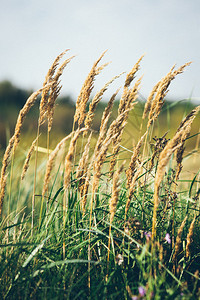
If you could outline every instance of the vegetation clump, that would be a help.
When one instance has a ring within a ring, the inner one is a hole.
[[[30,95],[19,113],[14,132],[9,141],[2,160],[0,183],[0,216],[1,253],[0,274],[1,281],[0,294],[1,299],[55,299],[188,299],[200,297],[199,261],[200,245],[197,237],[199,233],[199,172],[189,179],[181,179],[185,157],[195,161],[198,150],[198,133],[191,136],[192,125],[200,109],[199,105],[183,117],[173,136],[164,133],[159,137],[154,135],[154,130],[164,105],[170,83],[191,64],[187,63],[177,69],[173,66],[169,72],[155,85],[146,102],[140,118],[138,134],[131,149],[123,145],[126,130],[136,108],[142,77],[136,80],[143,57],[142,55],[126,76],[115,117],[112,116],[115,99],[119,93],[119,89],[113,94],[102,112],[99,128],[96,132],[92,127],[99,104],[110,84],[122,74],[113,78],[98,92],[92,97],[95,79],[108,64],[101,64],[105,51],[93,65],[81,89],[76,104],[71,132],[62,138],[55,147],[51,150],[51,135],[56,104],[61,88],[60,78],[65,68],[72,60],[73,56],[61,62],[67,50],[56,57],[45,78],[42,88]],[[34,106],[39,95],[40,99],[37,128],[32,142],[26,156],[21,150],[22,128],[30,110]],[[185,149],[188,139],[197,137],[196,148],[186,156]],[[45,141],[46,147],[39,146]],[[48,131],[44,134],[44,125]]]

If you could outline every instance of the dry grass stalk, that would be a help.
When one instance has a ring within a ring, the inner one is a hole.
[[[31,156],[33,151],[35,147],[35,145],[39,137],[38,135],[35,140],[33,142],[30,148],[26,157],[26,158],[23,168],[21,176],[21,180],[23,180],[28,169]]]
[[[117,206],[118,200],[119,188],[120,182],[119,177],[122,172],[124,167],[125,161],[124,161],[122,165],[120,167],[114,174],[113,178],[112,195],[109,202],[110,221],[109,232],[108,249],[108,254],[107,261],[109,262],[110,249],[111,239],[111,226],[113,221]]]
[[[78,181],[79,179],[79,183],[78,185],[81,195],[83,194],[84,185],[87,171],[89,158],[89,153],[91,140],[92,136],[92,131],[89,136],[88,140],[86,144],[82,155],[81,156],[80,161],[79,159],[79,164],[76,171],[76,177]]]
[[[91,125],[94,118],[94,113],[98,104],[101,100],[103,96],[103,95],[106,91],[111,83],[116,79],[120,77],[123,73],[121,73],[121,74],[114,77],[108,82],[104,85],[104,86],[94,97],[92,101],[89,106],[89,110],[85,119],[85,121],[84,123],[86,128],[91,128]]]
[[[193,240],[192,238],[194,233],[194,225],[196,220],[196,216],[194,216],[193,220],[190,225],[188,234],[187,235],[187,239],[186,237],[187,242],[186,247],[186,259],[189,259],[191,256],[191,247]]]
[[[3,204],[3,202],[5,195],[6,183],[8,174],[6,174],[7,175],[4,175],[2,182],[1,180],[1,185],[0,200],[0,216],[1,216]]]
[[[127,180],[127,187],[130,187],[131,182],[133,177],[136,170],[136,166],[140,150],[142,146],[144,139],[147,134],[147,132],[146,131],[142,137],[141,137],[133,151],[133,153],[131,157],[131,161],[130,162],[129,167],[126,172]]]
[[[179,125],[179,127],[174,137],[168,142],[163,150],[160,154],[159,159],[159,161],[155,178],[154,193],[154,209],[153,213],[152,232],[152,240],[153,240],[156,234],[156,228],[157,210],[159,203],[159,190],[161,182],[165,172],[165,169],[172,155],[176,150],[180,148],[182,138],[184,137],[186,132],[190,132],[191,128],[191,125],[194,119],[200,108],[200,106],[194,109],[184,120],[181,127]]]
[[[40,113],[39,122],[39,126],[43,123],[45,116],[47,112],[47,106],[49,95],[50,89],[50,85],[49,87],[44,89],[42,93],[42,95],[40,103]],[[47,76],[46,74],[45,80],[43,84],[43,87],[47,85],[46,84],[50,83],[53,81],[53,77],[55,73],[56,68],[57,68],[59,63],[61,59],[69,49],[67,49],[57,56],[53,63],[48,71]]]
[[[156,142],[154,146],[153,152],[151,156],[151,158],[149,164],[149,170],[153,170],[152,169],[154,165],[154,160],[156,156],[158,157],[161,152],[164,148],[169,140],[168,140],[164,137],[166,136],[168,132],[167,132],[160,138],[153,138]]]
[[[14,147],[14,152],[19,142],[19,139],[21,132],[22,125],[24,120],[30,109],[34,104],[38,95],[42,92],[42,90],[47,88],[53,84],[51,83],[50,83],[32,94],[27,100],[24,106],[20,111],[17,121],[14,134],[15,138]]]
[[[173,66],[167,75],[160,81],[158,85],[156,94],[154,98],[151,102],[151,106],[149,114],[147,128],[149,128],[153,122],[157,119],[162,107],[164,103],[164,99],[166,95],[168,92],[168,88],[171,82],[177,75],[182,73],[184,71],[185,67],[189,66],[192,63],[190,62],[183,65],[176,70],[174,70],[174,67],[176,66]]]
[[[81,205],[83,213],[84,214],[85,214],[85,210],[87,201],[87,197],[90,183],[91,175],[91,171],[92,163],[91,163],[88,168],[87,171],[87,172],[84,184],[83,191],[82,189]]]
[[[75,124],[78,120],[78,126],[80,127],[84,120],[86,115],[85,110],[86,110],[86,106],[94,86],[94,82],[95,78],[100,72],[107,64],[104,64],[102,67],[98,68],[97,66],[98,64],[105,54],[106,50],[100,57],[93,65],[91,70],[88,75],[82,87],[79,95],[77,99],[76,105],[76,109],[74,117],[74,122]]]
[[[123,115],[123,120],[120,125],[116,131],[117,136],[113,142],[113,146],[112,157],[110,163],[110,171],[109,169],[110,174],[110,178],[112,178],[114,172],[114,168],[116,164],[117,156],[119,152],[123,131],[128,119],[129,111],[132,110],[136,103],[135,101],[137,98],[139,87],[141,82],[141,78],[139,78],[132,89],[128,90],[127,88],[127,93],[121,98],[118,111],[118,116]],[[126,84],[125,82],[125,87],[127,87]]]
[[[0,187],[2,191],[2,186],[4,185],[3,183],[5,180],[5,178],[4,178],[6,175],[7,168],[10,162],[10,160],[12,153],[13,148],[15,139],[15,138],[14,134],[11,139],[10,138],[9,143],[5,151],[2,163],[1,174],[0,183]]]
[[[105,122],[106,122],[106,126],[107,126],[108,120],[109,119],[108,116],[110,117],[112,110],[114,102],[114,101],[116,97],[119,92],[120,89],[117,89],[117,90],[111,97],[103,113],[100,126],[100,133],[103,126],[105,126]],[[107,118],[107,123],[106,121]]]
[[[176,158],[177,166],[176,171],[175,180],[178,180],[180,173],[182,169],[182,165],[183,155],[185,148],[184,146],[186,141],[190,134],[191,129],[191,125],[196,115],[200,110],[200,106],[197,106],[188,114],[180,124],[177,130],[178,133],[181,129],[183,127],[188,123],[188,124],[185,129],[185,131],[181,139],[179,148],[176,151]]]
[[[175,246],[174,255],[173,253],[172,261],[175,261],[179,253],[179,252],[181,245],[181,241],[182,233],[187,219],[187,215],[182,222],[180,227],[179,227],[176,239]]]
[[[58,152],[67,140],[71,138],[73,134],[73,132],[71,132],[68,136],[64,137],[57,145],[53,151],[52,151],[50,155],[47,163],[45,175],[44,179],[44,183],[42,193],[42,197],[44,197],[48,189],[48,185],[50,181],[51,172],[53,168],[57,154],[58,154]]]
[[[158,88],[160,84],[160,80],[154,87],[149,95],[145,104],[142,118],[144,120],[147,116],[150,111],[152,102],[155,94],[156,93]]]
[[[131,83],[135,78],[135,76],[138,71],[140,67],[140,63],[144,56],[143,54],[136,63],[130,72],[127,74],[124,86],[124,89],[122,97],[120,101],[119,110],[119,114],[126,110],[126,97]]]
[[[124,168],[125,162],[123,162],[123,163],[118,170],[114,173],[113,180],[112,195],[109,203],[110,219],[110,223],[114,222],[113,221],[116,210],[117,205],[118,201],[119,187],[120,183],[119,179],[120,175],[122,172]]]
[[[82,132],[88,129],[85,128],[81,128],[83,129],[77,129],[74,134],[72,138],[70,143],[68,152],[65,158],[65,163],[64,180],[64,187],[65,191],[67,190],[70,180],[70,176],[71,172],[72,162],[74,155],[76,143],[79,136],[81,132]]]
[[[128,73],[125,81],[123,93],[121,98],[118,110],[118,115],[128,109],[128,106],[130,106],[130,103],[132,99],[135,100],[135,92],[137,93],[139,85],[140,85],[142,77],[136,82],[134,87],[131,89],[129,88],[131,83],[135,77],[136,72],[139,70],[139,64],[143,56],[142,56],[135,65],[129,74]],[[132,92],[132,96],[130,95]]]
[[[142,167],[143,169],[144,162],[142,162],[139,166],[137,170],[134,175],[130,184],[129,191],[128,199],[126,203],[125,210],[125,216],[124,220],[126,221],[126,217],[130,206],[131,200],[135,190],[136,186],[136,182],[138,178],[141,173]]]
[[[53,78],[53,82],[49,96],[47,106],[48,127],[48,132],[50,132],[52,127],[53,118],[55,106],[55,102],[57,98],[60,93],[62,86],[60,86],[60,82],[59,80],[66,66],[74,57],[75,56],[72,56],[64,61],[58,69],[54,77]]]

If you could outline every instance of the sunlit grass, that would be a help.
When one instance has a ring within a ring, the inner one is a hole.
[[[103,55],[94,64],[83,86],[76,105],[75,118],[64,107],[56,108],[53,126],[47,134],[48,122],[54,111],[54,103],[59,93],[60,83],[58,79],[63,70],[58,64],[65,51],[54,62],[47,75],[43,88],[38,117],[31,131],[20,131],[20,142],[15,129],[14,140],[17,144],[15,149],[10,141],[10,152],[2,158],[1,189],[2,208],[0,230],[1,239],[0,250],[1,255],[0,272],[1,281],[0,294],[1,299],[162,299],[194,299],[199,297],[199,251],[200,247],[199,236],[199,122],[198,107],[184,106],[176,110],[175,103],[169,103],[162,108],[166,88],[174,77],[183,71],[187,64],[174,71],[173,69],[162,79],[151,104],[148,116],[142,119],[145,108],[144,103],[136,104],[140,80],[133,83],[142,58],[141,57],[126,77],[120,100],[111,111],[114,97],[107,106],[100,106],[96,116],[88,115],[88,101],[101,101],[98,97],[91,97],[95,78],[107,64],[98,65]],[[38,137],[25,177],[21,180],[23,165],[32,142],[37,135]],[[88,128],[85,122],[87,114],[91,119],[93,124]],[[70,138],[62,143],[57,144],[72,131]],[[65,113],[69,127],[65,130]],[[42,124],[43,119],[46,114],[47,120]],[[165,154],[170,156],[165,162]],[[92,140],[88,139],[92,131]]]

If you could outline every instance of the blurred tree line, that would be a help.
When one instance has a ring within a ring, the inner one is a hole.
[[[26,101],[33,91],[18,88],[6,79],[5,81],[0,82],[0,152],[4,149],[10,137],[13,133],[19,111],[22,108]],[[53,138],[55,141],[62,136],[71,132],[75,107],[75,101],[71,96],[67,95],[65,96],[59,96],[56,102],[56,110],[54,116],[52,132]],[[189,100],[179,101],[180,102],[172,101],[165,101],[165,103],[160,116],[159,125],[162,131],[171,131],[171,133],[177,128],[178,124],[182,119],[194,106]],[[25,120],[23,127],[23,131],[31,137],[37,130],[40,96],[35,104],[31,109]],[[127,129],[133,135],[138,132],[138,124],[140,124],[145,102],[143,98],[143,101],[138,101],[138,103],[130,115],[129,122]],[[107,101],[101,101],[98,105],[93,124],[93,129],[98,131],[101,117],[106,105]],[[111,117],[111,121],[116,118],[117,114],[119,100],[116,99],[113,110],[113,113]],[[194,123],[199,123],[199,118],[198,116]],[[46,131],[46,123],[41,130]],[[196,124],[195,128],[196,132],[199,125]]]
[[[5,80],[0,82],[0,150],[5,147],[10,137],[13,133],[18,115],[20,110],[23,106],[29,97],[33,92],[32,90],[28,90],[17,87],[11,82],[9,80]],[[60,118],[56,121],[62,126],[62,130],[66,130],[69,126],[70,120],[72,123],[73,114],[75,103],[71,96],[60,96],[57,101],[64,110],[60,110]],[[40,98],[39,96],[37,102],[31,109],[27,117],[26,118],[26,122],[24,127],[23,125],[23,130],[27,132],[37,127],[38,114],[38,110]],[[65,117],[65,113],[67,113],[67,117]],[[71,127],[70,129],[66,131],[70,131]]]

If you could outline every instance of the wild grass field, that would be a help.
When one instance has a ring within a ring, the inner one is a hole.
[[[54,114],[59,113],[56,101],[61,89],[61,75],[73,57],[63,59],[68,52],[64,51],[57,57],[48,71],[42,87],[30,96],[19,113],[14,131],[2,156],[0,186],[0,233],[1,237],[0,252],[0,298],[6,299],[194,299],[200,297],[199,267],[200,263],[199,218],[199,114],[200,106],[182,106],[182,111],[178,114],[169,112],[174,103],[166,105],[165,101],[170,83],[191,64],[186,63],[176,69],[174,65],[165,76],[154,86],[144,106],[137,102],[142,77],[137,77],[143,55],[126,76],[123,88],[116,91],[102,110],[96,110],[107,89],[118,76],[114,77],[99,91],[93,95],[95,79],[108,64],[101,64],[104,54],[94,63],[80,91],[71,123],[71,132],[60,138],[58,125],[64,122],[64,111],[60,110],[63,116],[54,123]],[[31,110],[37,102],[38,96],[40,101],[37,116],[37,127],[32,134],[23,132],[23,128]]]

